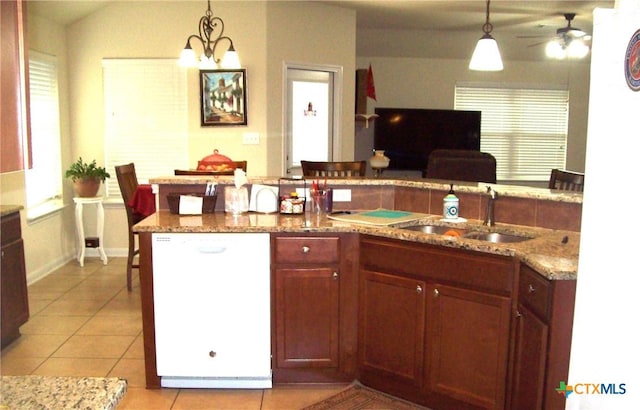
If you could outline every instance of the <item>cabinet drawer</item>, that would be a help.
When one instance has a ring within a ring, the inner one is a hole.
[[[361,240],[360,251],[360,265],[368,269],[414,276],[444,283],[453,284],[507,294],[511,294],[513,288],[514,266],[512,259],[501,256],[477,253],[461,250],[432,247],[430,245],[367,237]]]
[[[12,242],[21,238],[20,212],[16,212],[1,217],[1,234],[0,236],[1,244],[7,244]]]
[[[547,321],[549,313],[549,307],[552,295],[552,285],[550,282],[528,267],[523,265],[521,268],[519,286],[519,302],[528,307],[543,319]]]
[[[277,237],[275,240],[275,263],[337,263],[339,260],[339,251],[340,241],[338,237]]]

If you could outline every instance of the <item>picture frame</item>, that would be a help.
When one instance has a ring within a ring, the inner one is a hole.
[[[217,69],[215,70],[200,70],[201,126],[228,126],[247,125],[246,69]]]

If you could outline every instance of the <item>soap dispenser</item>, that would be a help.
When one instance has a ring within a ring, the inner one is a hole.
[[[460,216],[458,215],[459,207],[459,200],[455,193],[453,189],[453,184],[450,184],[450,189],[448,193],[444,198],[443,203],[443,215],[444,219],[456,219]]]

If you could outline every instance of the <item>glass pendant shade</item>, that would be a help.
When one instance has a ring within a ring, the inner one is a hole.
[[[202,54],[200,58],[200,61],[198,65],[198,68],[202,70],[211,70],[216,69],[218,68],[216,63],[213,58],[214,57],[208,57],[204,54]]]
[[[232,44],[224,55],[221,63],[221,67],[227,69],[235,69],[240,68],[240,63],[238,55]]]
[[[476,46],[469,65],[469,69],[479,71],[501,71],[504,69],[499,49],[496,41],[490,34],[486,33],[478,42]]]
[[[197,66],[197,61],[195,53],[192,48],[188,45],[182,51],[179,60],[179,65],[183,66],[184,67],[193,67]]]

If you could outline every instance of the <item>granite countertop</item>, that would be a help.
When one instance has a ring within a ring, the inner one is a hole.
[[[20,205],[0,205],[0,216],[4,216],[22,210],[24,207]]]
[[[127,381],[119,378],[65,377],[43,376],[2,376],[0,380],[0,409],[49,409],[53,410],[68,409],[85,409],[89,410],[108,409],[115,409],[127,391]]]
[[[506,256],[515,256],[548,279],[553,280],[576,280],[580,234],[575,232],[504,224],[499,223],[490,228],[482,225],[482,221],[470,220],[464,223],[451,224],[441,221],[441,216],[433,215],[425,215],[419,219],[394,226],[378,226],[331,220],[324,216],[319,217],[313,214],[292,215],[249,213],[236,216],[221,212],[191,216],[177,215],[161,210],[142,221],[133,228],[137,232],[245,232],[272,232],[357,233],[482,252]],[[496,243],[459,237],[431,234],[401,229],[401,227],[419,224],[433,224],[473,230],[509,233],[528,236],[533,239],[515,243]]]

